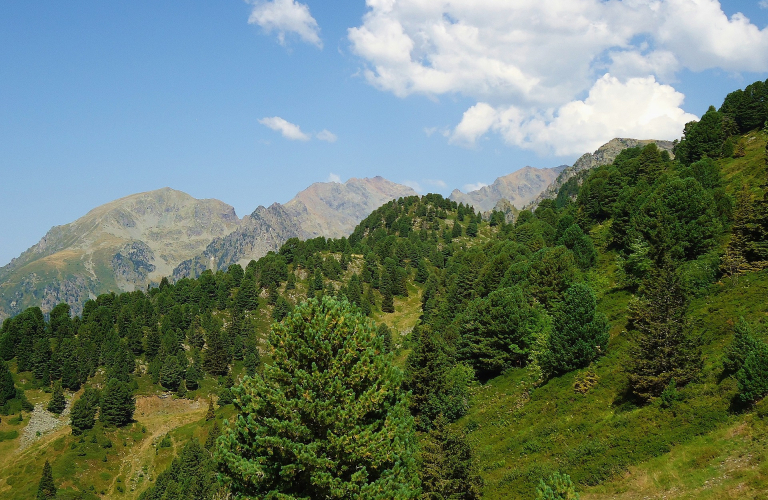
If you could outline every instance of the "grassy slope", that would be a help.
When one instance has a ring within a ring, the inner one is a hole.
[[[768,275],[767,271],[714,285],[708,295],[694,300],[691,307],[694,328],[704,341],[705,370],[701,379],[682,390],[683,399],[667,410],[655,403],[638,409],[624,397],[626,378],[624,372],[630,339],[626,329],[626,307],[631,294],[615,288],[615,255],[601,254],[598,270],[585,277],[598,292],[599,308],[608,315],[612,325],[610,351],[594,365],[600,381],[586,396],[573,391],[574,372],[557,378],[534,390],[526,370],[513,370],[474,390],[472,409],[455,425],[468,430],[485,480],[484,495],[487,499],[532,498],[537,480],[555,470],[569,473],[578,484],[584,500],[665,498],[670,499],[765,498],[768,487],[768,419],[761,419],[756,412],[732,408],[731,400],[737,390],[732,379],[719,380],[722,348],[730,342],[732,321],[739,317],[767,320]],[[135,499],[171,461],[177,449],[192,436],[204,441],[212,422],[204,422],[208,393],[216,389],[215,381],[207,378],[198,392],[199,402],[159,398],[157,388],[141,377],[135,425],[118,431],[98,428],[83,439],[71,435],[68,425],[47,435],[19,454],[17,431],[20,435],[28,419],[16,425],[9,416],[0,421],[0,497],[11,499],[33,498],[44,460],[52,460],[54,475],[64,488],[83,489],[110,498]],[[758,186],[767,173],[762,157],[766,138],[758,133],[747,136],[747,157],[720,161],[732,192],[742,183]],[[396,353],[396,363],[403,364],[408,351],[405,337],[419,317],[421,287],[409,284],[409,298],[395,299],[395,314],[374,313],[374,319],[386,323],[400,334],[394,343],[406,345]],[[271,309],[263,301],[254,323],[263,339],[270,325]],[[50,395],[37,391],[26,391],[31,402],[46,401]],[[160,449],[159,442],[169,433],[173,446]],[[488,239],[491,229],[484,226],[476,243]],[[359,258],[350,267],[348,274],[360,266]],[[232,406],[216,412],[227,417]],[[111,440],[112,448],[101,446]],[[305,292],[301,282],[297,293]]]
[[[752,321],[766,321],[768,314],[768,272],[764,271],[713,285],[705,296],[694,299],[690,308],[693,330],[703,341],[704,369],[701,378],[680,391],[683,399],[666,410],[657,403],[638,408],[624,396],[628,382],[624,371],[632,338],[626,331],[626,308],[631,295],[614,287],[615,255],[602,253],[597,272],[588,278],[600,297],[598,307],[609,316],[612,326],[609,352],[594,365],[600,381],[586,396],[575,392],[572,385],[578,372],[562,375],[533,390],[526,370],[514,370],[477,389],[470,412],[457,424],[467,429],[477,452],[486,486],[484,492],[486,499],[533,498],[538,480],[556,470],[570,474],[586,499],[685,498],[768,498],[768,447],[764,438],[768,435],[768,421],[757,416],[753,409],[738,408],[732,401],[737,391],[733,378],[722,378],[722,350],[732,339],[732,323],[742,315]],[[765,134],[748,134],[746,157],[719,161],[732,193],[744,182],[755,187],[766,180]]]

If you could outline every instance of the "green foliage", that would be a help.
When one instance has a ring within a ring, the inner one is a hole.
[[[544,315],[540,308],[532,305],[518,287],[497,289],[485,298],[476,299],[469,303],[464,314],[458,317],[460,337],[458,345],[458,358],[465,361],[473,367],[480,378],[485,379],[495,376],[514,366],[523,366],[527,361],[535,333],[541,329],[544,321]]]
[[[381,342],[373,326],[348,303],[324,297],[322,301],[312,300],[299,306],[282,323],[274,325],[270,338],[270,353],[274,363],[265,367],[263,377],[249,378],[236,390],[237,417],[220,438],[216,454],[227,483],[235,495],[268,496],[283,498],[412,498],[416,491],[414,421],[407,411],[407,400],[400,388],[401,374],[382,353]]]
[[[168,390],[173,391],[177,390],[183,379],[183,371],[176,356],[167,356],[162,366],[160,373],[160,382],[162,386]]]
[[[0,407],[4,406],[7,402],[15,397],[16,391],[12,375],[5,362],[0,360]]]
[[[43,469],[37,492],[36,500],[44,500],[55,499],[57,494],[57,489],[53,477],[51,465],[46,459]]]
[[[99,419],[106,424],[119,427],[128,424],[132,420],[135,409],[135,399],[130,384],[113,378],[109,380],[102,392],[101,397]]]
[[[433,429],[426,434],[422,442],[419,458],[419,467],[422,489],[421,499],[441,499],[472,500],[480,498],[480,489],[483,483],[478,473],[471,447],[465,435],[450,428],[447,420],[442,414],[435,420]]]
[[[214,499],[218,489],[215,478],[215,462],[211,459],[210,455],[199,443],[195,438],[185,444],[178,457],[175,458],[169,467],[158,475],[154,485],[141,494],[139,500],[197,499],[202,500]]]
[[[736,379],[738,383],[739,395],[739,399],[746,404],[761,399],[768,394],[768,345],[764,342],[758,342],[756,346],[749,352],[745,358],[742,366],[736,374]]]
[[[60,382],[55,382],[53,389],[53,393],[46,410],[56,414],[60,414],[66,406],[66,400]]]
[[[741,370],[747,357],[759,347],[759,342],[754,336],[754,327],[742,317],[741,317],[734,326],[734,336],[732,342],[724,349],[723,356],[723,370],[725,374],[735,374]]]
[[[542,478],[536,492],[536,500],[579,500],[580,496],[576,491],[574,486],[570,478],[567,474],[561,474],[555,471],[545,482]]]
[[[72,434],[79,435],[85,431],[93,428],[95,424],[95,419],[98,408],[100,396],[98,390],[91,388],[86,388],[84,392],[79,399],[74,402],[71,411],[71,420]]]
[[[683,386],[699,376],[702,364],[700,347],[689,333],[690,326],[685,318],[688,302],[678,276],[669,262],[663,266],[653,270],[641,291],[643,295],[633,306],[630,312],[632,321],[637,333],[636,342],[632,352],[632,361],[629,371],[630,384],[634,394],[644,400],[659,396],[673,378],[679,386]]]
[[[600,356],[606,353],[609,337],[608,333],[609,327],[607,319],[603,313],[596,313],[596,300],[593,292],[588,285],[577,283],[568,289],[563,302],[554,313],[554,322],[552,330],[546,343],[546,351],[541,357],[539,364],[546,374],[558,374],[584,367]]]

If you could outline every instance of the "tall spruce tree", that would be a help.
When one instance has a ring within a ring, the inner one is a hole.
[[[99,403],[99,394],[97,390],[89,387],[84,392],[78,400],[73,404],[71,412],[71,425],[73,434],[78,435],[85,431],[94,427],[95,423],[95,418]]]
[[[381,341],[372,324],[347,302],[325,297],[321,301],[311,300],[302,304],[282,324],[275,324],[269,338],[272,364],[265,366],[264,376],[248,379],[235,390],[238,416],[224,431],[215,453],[227,484],[235,495],[244,496],[289,499],[323,498],[410,499],[416,495],[418,482],[415,469],[415,434],[406,396],[400,386],[403,375],[391,363],[391,356],[382,354]]]
[[[47,500],[56,498],[57,490],[53,477],[51,465],[46,459],[43,469],[37,492],[36,500]]]
[[[47,407],[48,411],[56,414],[60,414],[64,410],[66,406],[66,400],[60,382],[57,381],[54,385],[53,390],[52,396]]]
[[[100,420],[107,424],[119,427],[128,423],[132,420],[135,409],[135,399],[129,384],[113,378],[109,380],[101,395],[100,410]]]
[[[588,285],[577,283],[568,289],[562,304],[555,311],[553,328],[547,343],[548,353],[543,357],[546,361],[542,363],[542,367],[546,372],[554,374],[563,373],[586,366],[598,357],[605,354],[609,338],[608,332],[609,328],[607,318],[601,313],[596,313],[596,300],[594,294]]]
[[[680,387],[691,381],[700,373],[702,364],[701,351],[697,342],[691,337],[686,316],[688,301],[683,289],[680,279],[671,263],[667,261],[662,267],[652,269],[641,291],[642,296],[630,311],[632,322],[637,332],[637,339],[631,353],[632,359],[629,369],[630,386],[634,394],[640,398],[646,400],[659,396],[672,380]]]
[[[473,458],[472,450],[464,434],[450,429],[447,419],[441,414],[435,419],[433,429],[426,434],[422,442],[419,464],[419,468],[422,488],[421,498],[425,500],[443,499],[460,500],[473,500],[481,498],[480,491],[482,481]]]
[[[11,372],[4,361],[0,360],[0,407],[4,405],[8,401],[16,397],[16,390]]]

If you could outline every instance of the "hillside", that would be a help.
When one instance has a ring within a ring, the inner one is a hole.
[[[672,152],[674,144],[670,141],[656,140],[642,140],[623,138],[615,138],[591,153],[585,153],[571,166],[567,166],[558,172],[557,177],[532,199],[519,207],[534,210],[541,201],[547,199],[555,199],[563,186],[571,179],[581,173],[598,166],[611,164],[621,151],[625,149],[642,146],[652,143],[656,144],[660,149]]]
[[[363,219],[348,238],[290,239],[257,261],[158,285],[149,291],[100,296],[86,304],[82,316],[70,319],[67,307],[58,307],[48,320],[35,307],[2,324],[0,352],[11,372],[0,373],[1,453],[12,458],[0,464],[0,493],[12,499],[32,497],[46,458],[63,498],[124,497],[148,500],[174,496],[217,499],[226,494],[214,480],[216,436],[223,420],[234,415],[232,388],[241,380],[249,388],[269,363],[269,324],[283,320],[299,302],[331,296],[355,305],[359,322],[369,317],[377,322],[377,358],[401,367],[423,453],[418,470],[426,496],[458,491],[466,498],[534,498],[540,485],[564,473],[585,499],[678,499],[763,498],[768,490],[768,339],[766,298],[768,284],[768,130],[739,125],[734,136],[721,132],[755,110],[749,97],[736,92],[688,127],[672,155],[653,144],[622,150],[610,164],[591,168],[568,196],[542,201],[535,211],[521,211],[512,225],[497,216],[487,220],[472,208],[437,195],[411,196],[388,202]],[[69,428],[63,416],[57,430],[36,434],[29,415],[33,403],[49,403],[60,388],[99,418],[78,420],[83,429]],[[138,396],[136,412],[114,412],[118,394]],[[83,389],[109,392],[94,404]],[[215,412],[205,411],[210,397],[217,400]]]
[[[0,319],[16,314],[31,305],[40,305],[46,312],[60,302],[67,302],[79,313],[86,299],[108,291],[127,291],[145,288],[148,283],[169,275],[178,263],[202,251],[211,239],[228,234],[236,229],[240,222],[233,208],[217,200],[198,200],[182,192],[165,188],[159,190],[132,195],[95,208],[73,223],[52,228],[40,241],[0,270]]]
[[[104,293],[142,289],[166,276],[196,276],[206,269],[224,269],[231,263],[240,262],[244,265],[276,249],[289,238],[339,237],[352,231],[357,223],[374,209],[390,199],[416,194],[409,188],[378,177],[371,179],[351,179],[345,183],[315,183],[284,205],[276,203],[267,208],[259,207],[250,215],[239,220],[232,207],[218,200],[198,200],[182,192],[167,188],[125,197],[96,208],[73,223],[52,228],[39,242],[0,270],[0,319],[17,314],[28,306],[38,305],[47,313],[59,302],[67,302],[78,315],[85,301]]]

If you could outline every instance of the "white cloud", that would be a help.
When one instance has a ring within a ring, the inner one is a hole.
[[[654,77],[630,79],[625,83],[607,74],[596,82],[586,99],[570,101],[552,113],[536,113],[526,112],[514,106],[494,108],[486,103],[480,103],[467,111],[451,137],[451,141],[470,146],[482,135],[491,130],[499,133],[507,143],[544,153],[553,153],[557,155],[572,155],[594,150],[612,137],[629,137],[643,139],[674,139],[680,136],[684,124],[698,118],[680,109],[684,96],[668,85],[663,85],[655,81]]]
[[[330,173],[326,181],[327,182],[341,183],[341,179],[340,176],[334,173]]]
[[[420,194],[424,193],[424,191],[422,187],[418,182],[409,180],[405,180],[400,183],[404,185],[410,187],[415,191]]]
[[[270,1],[252,0],[253,8],[247,23],[259,25],[268,33],[277,32],[279,44],[285,45],[285,34],[294,33],[306,42],[322,48],[322,41],[319,35],[320,30],[317,21],[313,18],[307,5],[293,0],[274,0]]]
[[[488,184],[480,182],[479,182],[472,184],[473,183],[467,184],[465,184],[462,188],[465,193],[470,193],[468,192],[476,191],[484,187],[488,186]]]
[[[419,93],[431,97],[460,94],[475,99],[477,104],[468,109],[450,137],[452,143],[472,146],[489,130],[502,134],[508,142],[540,150],[549,149],[561,154],[572,147],[555,145],[573,142],[555,134],[568,131],[580,137],[604,141],[635,129],[652,137],[668,133],[667,125],[680,121],[683,96],[670,87],[679,71],[718,68],[733,72],[768,71],[768,27],[761,30],[740,13],[727,18],[717,0],[515,0],[367,0],[368,10],[359,26],[347,31],[354,52],[364,60],[363,74],[370,84],[401,97]],[[629,109],[639,109],[655,117],[644,116],[622,126],[616,109],[607,109],[608,104],[618,105],[624,119],[629,118]],[[583,120],[590,110],[611,111],[611,118]],[[614,99],[609,91],[620,92],[623,85],[628,105]],[[566,124],[579,121],[584,130],[576,130]],[[628,89],[643,89],[639,95],[627,94]],[[429,136],[436,129],[424,129]],[[527,126],[510,127],[516,122]],[[679,138],[681,127],[673,134]],[[587,151],[586,143],[578,152]]]
[[[759,2],[759,6],[764,9],[768,9],[768,0],[760,0]]]
[[[286,138],[293,140],[309,141],[310,137],[307,134],[303,133],[298,125],[291,123],[280,117],[274,116],[276,117],[266,117],[257,121],[262,124],[273,130],[278,131]]]
[[[316,138],[322,141],[328,142],[331,143],[336,142],[337,138],[337,136],[331,132],[325,129],[320,132],[316,134]]]

